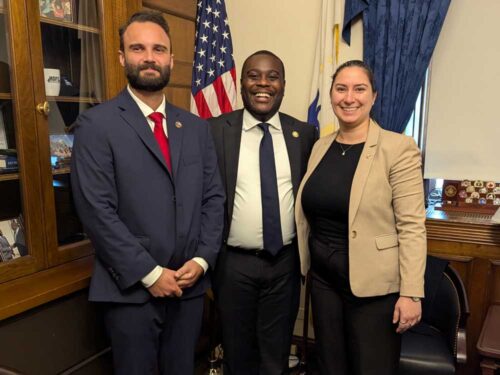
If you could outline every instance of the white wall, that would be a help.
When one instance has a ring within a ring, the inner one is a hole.
[[[317,30],[322,0],[226,0],[226,7],[232,36],[234,55],[237,73],[237,79],[238,93],[240,88],[239,82],[242,64],[249,55],[258,50],[267,49],[279,56],[285,64],[286,76],[286,83],[285,96],[280,110],[304,121],[307,117],[315,51]],[[343,61],[354,58],[360,58],[362,53],[362,25],[359,21],[352,30],[352,42],[353,48],[341,48],[340,59]],[[242,106],[241,97],[238,96],[238,106]]]
[[[425,177],[429,178],[462,179],[476,179],[500,181],[500,173],[498,145],[500,138],[499,106],[500,102],[500,43],[498,39],[500,32],[500,0],[453,0],[450,6],[431,63],[430,86],[426,154]]]

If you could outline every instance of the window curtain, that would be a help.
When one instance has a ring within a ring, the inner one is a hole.
[[[401,133],[403,132],[410,118],[422,84],[451,0],[346,0],[345,5],[343,35],[345,41],[350,44],[350,25],[356,17],[362,15],[364,32],[364,60],[373,70],[378,93],[378,98],[372,110],[372,116],[383,128]]]

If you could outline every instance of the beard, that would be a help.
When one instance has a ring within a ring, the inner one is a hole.
[[[162,67],[152,63],[146,63],[139,65],[135,65],[125,62],[125,72],[129,83],[131,87],[137,90],[151,92],[160,91],[168,85],[170,77],[170,66],[168,65]],[[158,71],[161,75],[158,77],[141,76],[140,72],[147,69],[152,69]]]

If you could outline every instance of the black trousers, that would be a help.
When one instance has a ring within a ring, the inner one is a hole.
[[[190,299],[183,300],[176,298],[153,298],[145,304],[126,304],[112,303],[106,304],[104,313],[106,326],[110,337],[113,356],[114,373],[118,375],[145,375],[149,374],[178,375],[185,375],[194,374],[195,349],[201,326],[204,302],[204,295]]]
[[[300,274],[297,248],[295,244],[284,247],[274,258],[270,255],[258,255],[254,252],[229,247],[220,253],[215,273],[214,288],[217,305],[222,324],[222,339],[224,351],[224,375],[276,375],[288,373],[288,360],[294,324],[298,311],[300,292]]]
[[[311,256],[312,260],[311,281],[311,295],[313,320],[320,371],[322,375],[393,375],[397,374],[400,352],[401,336],[395,332],[396,326],[392,324],[393,313],[399,294],[391,294],[383,296],[361,298],[353,295],[350,288],[348,272],[348,251],[337,251],[330,246],[317,241],[311,241]]]

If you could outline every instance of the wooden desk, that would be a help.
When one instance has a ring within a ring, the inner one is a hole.
[[[480,363],[482,375],[494,375],[496,369],[500,369],[500,305],[492,305],[489,309],[477,344],[477,348],[480,355],[484,357]]]
[[[481,359],[476,347],[489,305],[500,305],[500,225],[491,224],[491,215],[468,213],[437,211],[430,208],[427,211],[427,219],[426,223],[428,242],[428,251],[432,255],[447,259],[458,272],[463,280],[469,299],[470,314],[467,324],[467,364],[459,366],[457,374],[464,375],[480,375],[480,368],[479,364]]]

